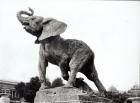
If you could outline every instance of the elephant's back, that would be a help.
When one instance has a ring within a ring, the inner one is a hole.
[[[69,52],[73,54],[75,52],[80,49],[84,51],[82,52],[86,52],[90,54],[90,55],[94,55],[94,54],[90,47],[84,42],[80,40],[72,39],[67,39],[66,41],[65,39],[66,46],[67,44],[68,52]]]

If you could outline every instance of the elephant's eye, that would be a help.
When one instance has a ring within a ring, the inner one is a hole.
[[[35,20],[35,18],[31,18],[31,20]]]

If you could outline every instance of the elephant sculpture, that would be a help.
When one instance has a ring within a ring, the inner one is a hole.
[[[20,22],[24,27],[25,30],[29,33],[37,37],[36,41],[34,42],[40,44],[39,59],[39,65],[38,65],[40,81],[41,81],[41,85],[40,89],[43,89],[47,87],[46,82],[46,67],[48,66],[48,62],[58,66],[60,67],[61,73],[63,78],[68,81],[66,85],[63,87],[71,87],[75,86],[76,76],[78,72],[80,72],[84,74],[88,79],[94,82],[100,93],[104,95],[106,94],[106,90],[105,88],[99,79],[98,76],[97,72],[95,68],[94,61],[94,55],[93,51],[89,48],[87,44],[82,41],[73,39],[64,39],[59,35],[65,31],[67,26],[65,23],[52,18],[44,18],[40,16],[34,16],[34,12],[30,7],[29,9],[30,13],[26,11],[20,11],[17,13],[17,17]],[[22,14],[27,15],[25,18]]]

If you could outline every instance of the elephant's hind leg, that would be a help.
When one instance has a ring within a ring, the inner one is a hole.
[[[99,79],[98,74],[96,70],[94,64],[93,66],[93,62],[91,66],[90,64],[88,69],[90,70],[86,73],[84,73],[88,79],[94,82],[99,91],[101,96],[106,96],[106,89],[105,88]]]

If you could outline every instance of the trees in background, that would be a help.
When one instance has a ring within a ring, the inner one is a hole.
[[[36,95],[36,93],[39,89],[41,85],[40,81],[38,77],[33,77],[31,78],[29,83],[26,83],[26,85],[24,91],[24,98],[28,101],[30,101],[30,103],[34,103],[34,99]]]
[[[108,96],[106,96],[114,102],[112,103],[124,103],[127,99],[128,97],[129,99],[129,95],[125,92],[121,93],[120,92],[116,93],[112,92],[108,92]]]
[[[51,88],[51,83],[49,79],[47,77],[46,79],[46,86],[47,84],[48,88]]]
[[[125,102],[128,97],[129,99],[129,94],[125,92],[119,92],[115,86],[111,86],[108,90],[107,96],[108,95],[107,97],[113,101],[113,103],[124,103]]]
[[[19,95],[19,96],[21,99],[24,95],[25,83],[23,82],[19,82],[21,83],[18,83],[15,87],[16,90]]]
[[[18,83],[15,87],[17,92],[22,100],[26,100],[27,102],[34,103],[34,99],[36,95],[36,93],[39,89],[41,85],[40,81],[38,77],[33,77],[29,80],[31,81],[26,83],[22,82]],[[60,78],[56,78],[52,83],[48,80],[50,79],[46,79],[47,83],[47,85],[50,89],[51,88],[62,86],[64,85],[62,79]]]
[[[41,85],[41,84],[38,77],[32,77],[30,80],[30,82],[26,83],[21,82],[16,85],[15,88],[21,99],[23,100],[26,99],[24,100],[31,102],[29,103],[33,103],[34,102],[34,98],[36,94],[36,93],[39,89]]]

